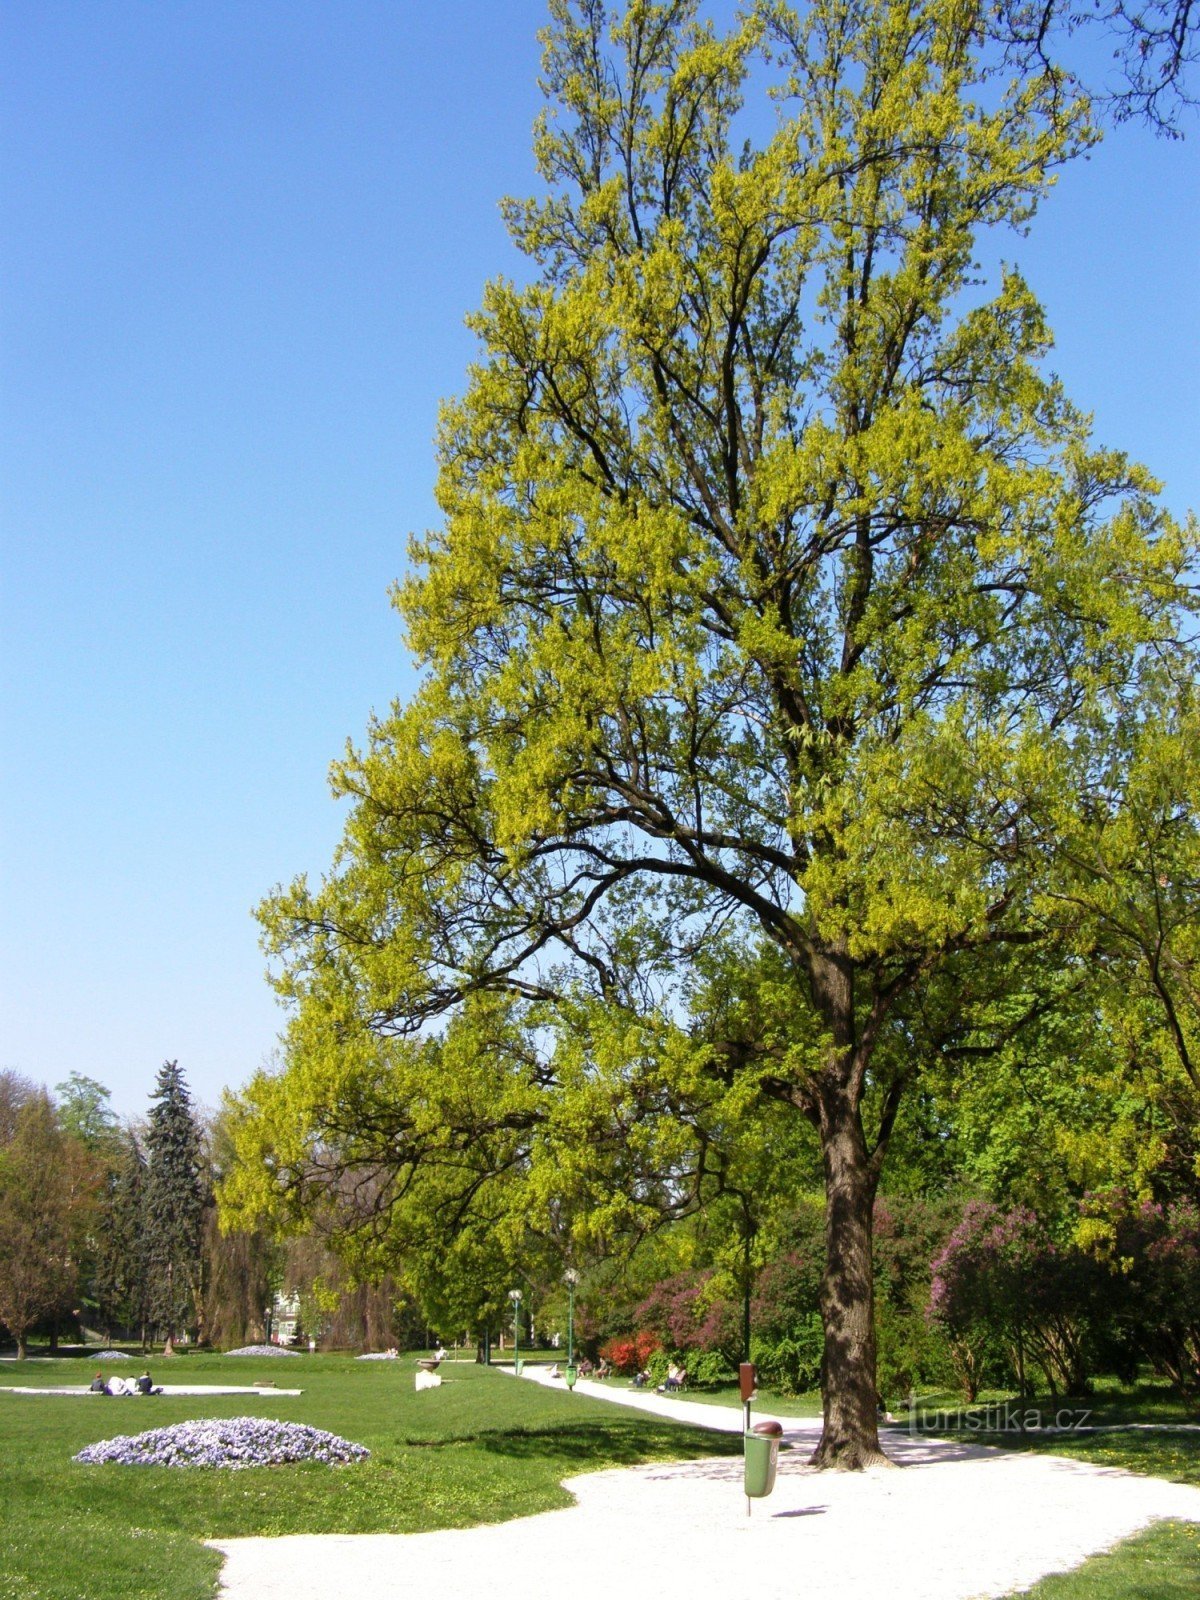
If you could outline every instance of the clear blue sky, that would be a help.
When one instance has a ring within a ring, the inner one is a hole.
[[[142,1114],[160,1061],[177,1057],[202,1104],[243,1081],[270,1053],[282,1018],[266,985],[251,908],[277,881],[327,865],[341,825],[323,777],[330,759],[413,681],[386,590],[403,569],[406,534],[432,521],[433,431],[438,398],[459,391],[473,344],[461,325],[489,276],[517,269],[497,214],[502,194],[530,192],[541,0],[429,5],[342,0],[7,1],[0,22],[0,336],[2,343],[0,674],[0,1064],[51,1085],[75,1069],[103,1081],[121,1114]],[[1059,340],[1054,364],[1104,440],[1144,459],[1165,481],[1171,507],[1200,506],[1200,124],[1183,145],[1124,128],[1067,174],[1027,240],[1004,243],[1044,299]]]

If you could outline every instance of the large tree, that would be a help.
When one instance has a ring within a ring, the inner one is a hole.
[[[177,1061],[166,1061],[159,1070],[145,1137],[146,1169],[142,1202],[150,1322],[164,1331],[168,1343],[179,1334],[195,1327],[203,1335],[202,1232],[207,1194],[200,1127],[192,1109],[190,1094]]]
[[[335,789],[354,803],[334,871],[317,890],[301,879],[262,912],[285,998],[297,1003],[286,1081],[317,1080],[292,1146],[316,1160],[347,1126],[335,1062],[387,1058],[387,1039],[467,1016],[480,994],[503,992],[528,1040],[569,1039],[579,1004],[627,1006],[641,984],[661,1018],[679,1014],[681,977],[718,929],[776,950],[779,970],[761,994],[786,1045],[753,1087],[809,1121],[820,1137],[827,1205],[823,1465],[858,1466],[877,1458],[871,1206],[900,1102],[923,1063],[908,1025],[929,987],[1060,936],[1072,917],[1052,888],[1063,819],[1104,765],[1104,730],[1136,704],[1145,657],[1175,658],[1191,541],[1155,505],[1148,475],[1090,440],[1087,422],[1042,367],[1051,338],[1035,296],[1014,269],[985,293],[974,258],[985,230],[1025,228],[1062,163],[1091,141],[1086,109],[1051,71],[1008,82],[980,50],[984,14],[963,0],[816,0],[805,13],[765,0],[721,34],[683,0],[607,15],[599,3],[552,0],[536,153],[548,195],[506,208],[528,281],[492,283],[472,324],[482,348],[464,397],[446,408],[440,434],[439,527],[414,546],[415,573],[398,594],[425,682],[335,768]],[[489,1137],[518,1165],[533,1102],[556,1091],[564,1051],[497,1054]],[[417,1150],[420,1119],[393,1111],[397,1171]],[[642,970],[636,929],[653,930]]]
[[[11,1136],[0,1144],[0,1318],[16,1340],[18,1360],[26,1357],[28,1332],[42,1319],[69,1306],[76,1282],[80,1247],[90,1219],[99,1173],[83,1146],[62,1132],[50,1097],[42,1090],[27,1097],[11,1121]]]
[[[111,1166],[102,1230],[98,1241],[96,1265],[96,1296],[101,1324],[111,1340],[119,1330],[139,1337],[145,1347],[149,1334],[149,1302],[148,1237],[145,1212],[146,1162],[136,1130],[129,1128],[119,1135],[119,1148]]]

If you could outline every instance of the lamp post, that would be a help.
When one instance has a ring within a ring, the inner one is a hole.
[[[577,1370],[575,1365],[573,1336],[574,1328],[574,1293],[579,1280],[579,1273],[575,1268],[569,1268],[564,1275],[564,1280],[567,1284],[569,1297],[568,1334],[568,1361],[565,1375],[568,1388],[573,1389],[577,1376]]]
[[[514,1370],[516,1375],[521,1375],[522,1365],[520,1355],[520,1311],[522,1300],[522,1295],[520,1289],[513,1289],[508,1292],[508,1297],[513,1304],[514,1330]]]

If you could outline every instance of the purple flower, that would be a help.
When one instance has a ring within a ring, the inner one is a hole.
[[[120,1436],[85,1447],[73,1459],[86,1465],[113,1462],[128,1465],[205,1466],[235,1469],[313,1461],[330,1465],[366,1460],[370,1453],[365,1447],[305,1424],[250,1417],[185,1422],[132,1436]]]
[[[224,1353],[228,1356],[236,1356],[297,1357],[300,1352],[276,1345],[266,1344],[258,1344],[234,1349]]]

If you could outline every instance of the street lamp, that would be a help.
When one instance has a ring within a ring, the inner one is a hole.
[[[568,1338],[568,1360],[565,1377],[568,1388],[573,1389],[577,1376],[577,1370],[575,1365],[573,1336],[574,1330],[574,1293],[579,1281],[579,1272],[573,1268],[568,1268],[564,1275],[564,1280],[567,1284],[569,1297]]]
[[[522,1301],[522,1292],[518,1289],[513,1289],[508,1292],[508,1297],[513,1304],[514,1330],[514,1370],[517,1376],[522,1373],[522,1365],[520,1355],[520,1309]]]

